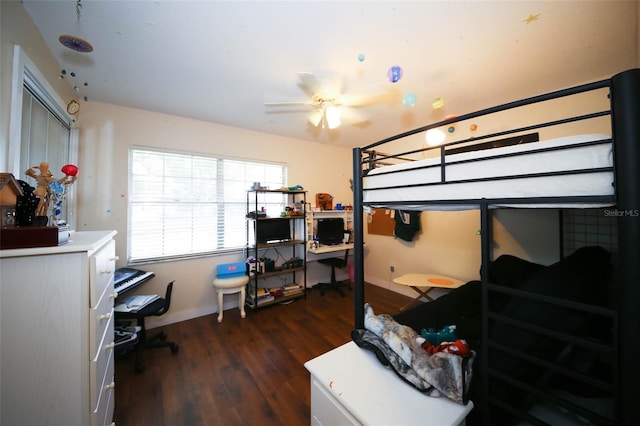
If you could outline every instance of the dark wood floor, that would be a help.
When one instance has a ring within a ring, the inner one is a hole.
[[[287,305],[276,305],[255,311],[248,310],[246,319],[241,319],[238,309],[225,311],[223,322],[218,325],[215,314],[161,327],[170,339],[181,345],[178,354],[172,354],[169,349],[152,349],[144,353],[145,371],[139,374],[134,372],[132,353],[116,357],[116,403],[114,420],[118,426],[241,425],[310,425],[310,388],[309,375],[303,363],[349,341],[354,322],[353,292],[349,292],[343,297],[333,291],[321,296],[319,290],[310,290],[306,299],[299,299]],[[377,313],[394,314],[411,299],[407,297],[376,286],[366,285],[365,300],[371,303]]]

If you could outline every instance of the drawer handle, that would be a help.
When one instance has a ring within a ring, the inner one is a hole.
[[[107,314],[102,315],[98,318],[101,320],[107,320],[111,318],[111,313],[107,313]]]
[[[106,269],[101,271],[101,274],[105,274],[108,275],[112,274],[113,271],[110,269]]]
[[[119,256],[115,255],[117,256],[112,257],[111,260],[111,261],[115,261],[119,260]]]
[[[105,349],[108,350],[113,349],[115,346],[115,342],[112,342],[110,343],[106,345],[105,344]]]
[[[112,299],[117,299],[118,295],[118,293],[116,292],[112,293],[111,293],[109,297]]]
[[[111,383],[105,386],[106,391],[107,390],[115,388],[115,382],[112,381]]]

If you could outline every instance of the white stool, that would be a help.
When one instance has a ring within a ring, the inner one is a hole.
[[[249,276],[245,275],[241,276],[228,278],[216,278],[213,280],[213,284],[218,296],[218,316],[217,320],[220,324],[223,319],[223,295],[228,294],[239,293],[239,307],[242,318],[245,318],[245,303],[246,291],[245,289],[246,285],[249,281]]]

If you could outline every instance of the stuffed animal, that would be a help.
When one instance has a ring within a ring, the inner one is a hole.
[[[438,345],[433,345],[426,341],[422,344],[423,349],[428,353],[432,355],[436,353],[441,352],[457,355],[466,358],[470,357],[472,354],[471,350],[470,350],[466,341],[461,339],[458,339],[452,342],[444,342]]]
[[[432,328],[426,329],[421,329],[421,336],[425,339],[432,345],[437,346],[444,342],[454,342],[458,339],[455,333],[456,327],[455,325],[450,325],[446,326],[439,331]]]

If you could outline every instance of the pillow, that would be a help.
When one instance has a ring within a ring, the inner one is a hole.
[[[517,288],[521,287],[528,279],[531,276],[545,267],[544,265],[533,263],[508,254],[503,254],[494,261],[489,263],[488,272],[488,278],[491,283]]]
[[[511,288],[521,288],[524,283],[533,275],[537,272],[545,268],[545,266],[527,261],[511,255],[505,254],[498,257],[496,260],[489,263],[488,272],[488,281],[495,284]],[[489,300],[489,309],[493,312],[502,312],[504,308],[510,300],[510,296],[499,292],[493,292]]]
[[[456,325],[456,334],[458,338],[467,340],[470,347],[475,350],[480,350],[481,326],[481,281],[472,281],[432,301],[418,305],[393,316],[396,321],[412,328],[418,333],[425,328],[441,329],[447,325]]]

